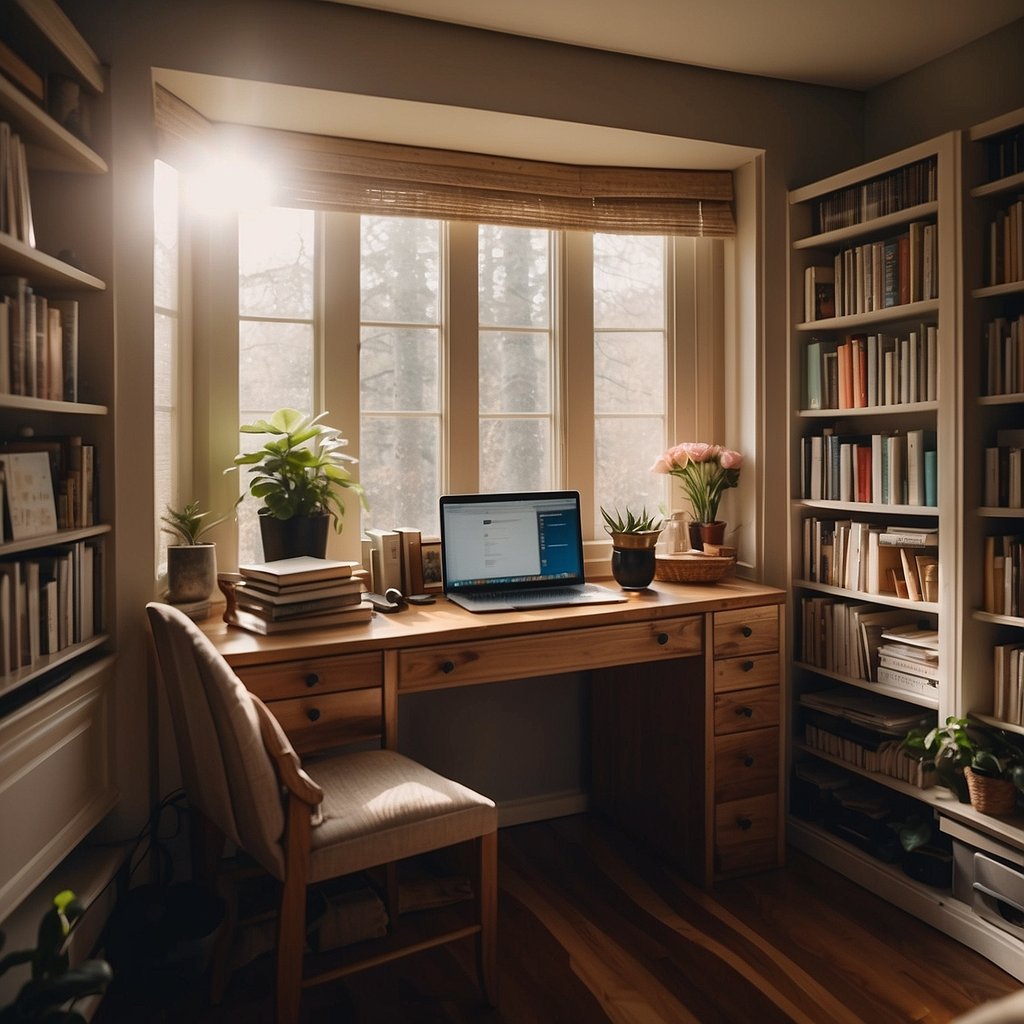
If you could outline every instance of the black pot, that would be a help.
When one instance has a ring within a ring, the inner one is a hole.
[[[259,516],[265,561],[274,561],[303,555],[322,558],[326,556],[328,532],[331,516],[325,514],[281,520],[271,516]]]
[[[654,547],[635,547],[627,548],[613,547],[611,559],[612,575],[623,589],[643,589],[649,586],[654,577],[656,569],[656,551]]]

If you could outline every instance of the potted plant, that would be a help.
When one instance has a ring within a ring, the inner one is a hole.
[[[211,512],[201,510],[197,499],[178,510],[168,506],[160,521],[165,524],[161,530],[178,539],[179,543],[167,545],[167,566],[168,600],[172,603],[185,603],[207,600],[216,585],[216,545],[201,540],[203,536],[223,521],[223,517],[212,521],[205,521]]]
[[[54,898],[52,907],[43,915],[38,930],[36,948],[11,952],[0,958],[0,976],[13,967],[25,964],[31,964],[31,977],[19,990],[13,1002],[0,1009],[0,1024],[14,1024],[22,1022],[45,1022],[49,1024],[84,1024],[86,1018],[72,1008],[75,1000],[104,991],[112,978],[111,968],[106,961],[95,959],[85,960],[78,967],[72,968],[66,946],[66,940],[75,921],[83,915],[84,909],[70,890],[63,890]],[[3,945],[4,937],[0,931],[0,949]]]
[[[949,716],[944,724],[928,731],[917,729],[909,731],[903,742],[903,748],[922,762],[926,768],[934,768],[938,782],[955,792],[961,802],[970,802],[977,810],[991,814],[1006,814],[1014,811],[1018,791],[1024,791],[1024,750],[1001,732],[965,718]]]
[[[311,416],[290,408],[281,408],[269,418],[241,426],[241,433],[269,435],[262,446],[254,452],[239,452],[226,472],[246,466],[250,475],[247,486],[249,493],[264,504],[258,509],[265,559],[269,561],[300,555],[325,556],[329,523],[333,519],[336,532],[341,533],[345,511],[342,493],[350,489],[366,507],[364,489],[351,476],[347,466],[359,461],[341,451],[348,443],[339,430],[321,422],[328,413]]]
[[[652,472],[668,474],[679,480],[692,506],[696,533],[691,539],[694,547],[702,547],[703,542],[719,544],[723,542],[726,523],[718,519],[719,504],[724,491],[737,486],[743,459],[740,453],[720,445],[701,442],[683,442],[666,450],[651,468]]]
[[[656,569],[656,547],[662,528],[662,518],[647,513],[646,507],[638,515],[627,507],[623,515],[616,508],[612,513],[602,507],[601,512],[605,525],[605,529],[611,537],[613,546],[611,563],[612,573],[617,582],[625,589],[642,589],[648,586],[654,577]]]

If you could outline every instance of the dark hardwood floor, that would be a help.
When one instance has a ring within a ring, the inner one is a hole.
[[[484,1007],[477,990],[470,947],[430,951],[305,993],[303,1021],[363,1024],[675,1024],[846,1024],[902,1022],[942,1024],[980,1003],[1020,988],[1020,983],[978,955],[802,855],[792,852],[786,868],[722,884],[709,893],[690,885],[596,817],[576,816],[501,830],[499,845],[499,1008]],[[211,1008],[200,983],[149,996],[129,995],[114,984],[95,1018],[97,1024],[188,1021],[192,1024],[270,1024],[272,967],[266,958],[235,974],[224,1005]]]

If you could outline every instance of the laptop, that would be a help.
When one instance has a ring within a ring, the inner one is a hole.
[[[510,611],[537,608],[623,602],[628,598],[622,593],[585,580],[579,492],[573,491],[537,491],[531,492],[445,495],[440,498],[441,555],[444,593],[452,601],[472,612]]]

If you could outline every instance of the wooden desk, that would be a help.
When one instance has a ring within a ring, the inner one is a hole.
[[[782,591],[735,578],[713,586],[657,583],[622,604],[476,615],[443,600],[340,629],[260,636],[214,621],[204,624],[207,633],[250,690],[268,702],[299,751],[307,754],[344,743],[379,737],[386,746],[398,749],[398,702],[403,694],[581,671],[589,672],[592,686],[593,804],[672,861],[675,867],[699,883],[781,864],[783,845],[780,756]]]

